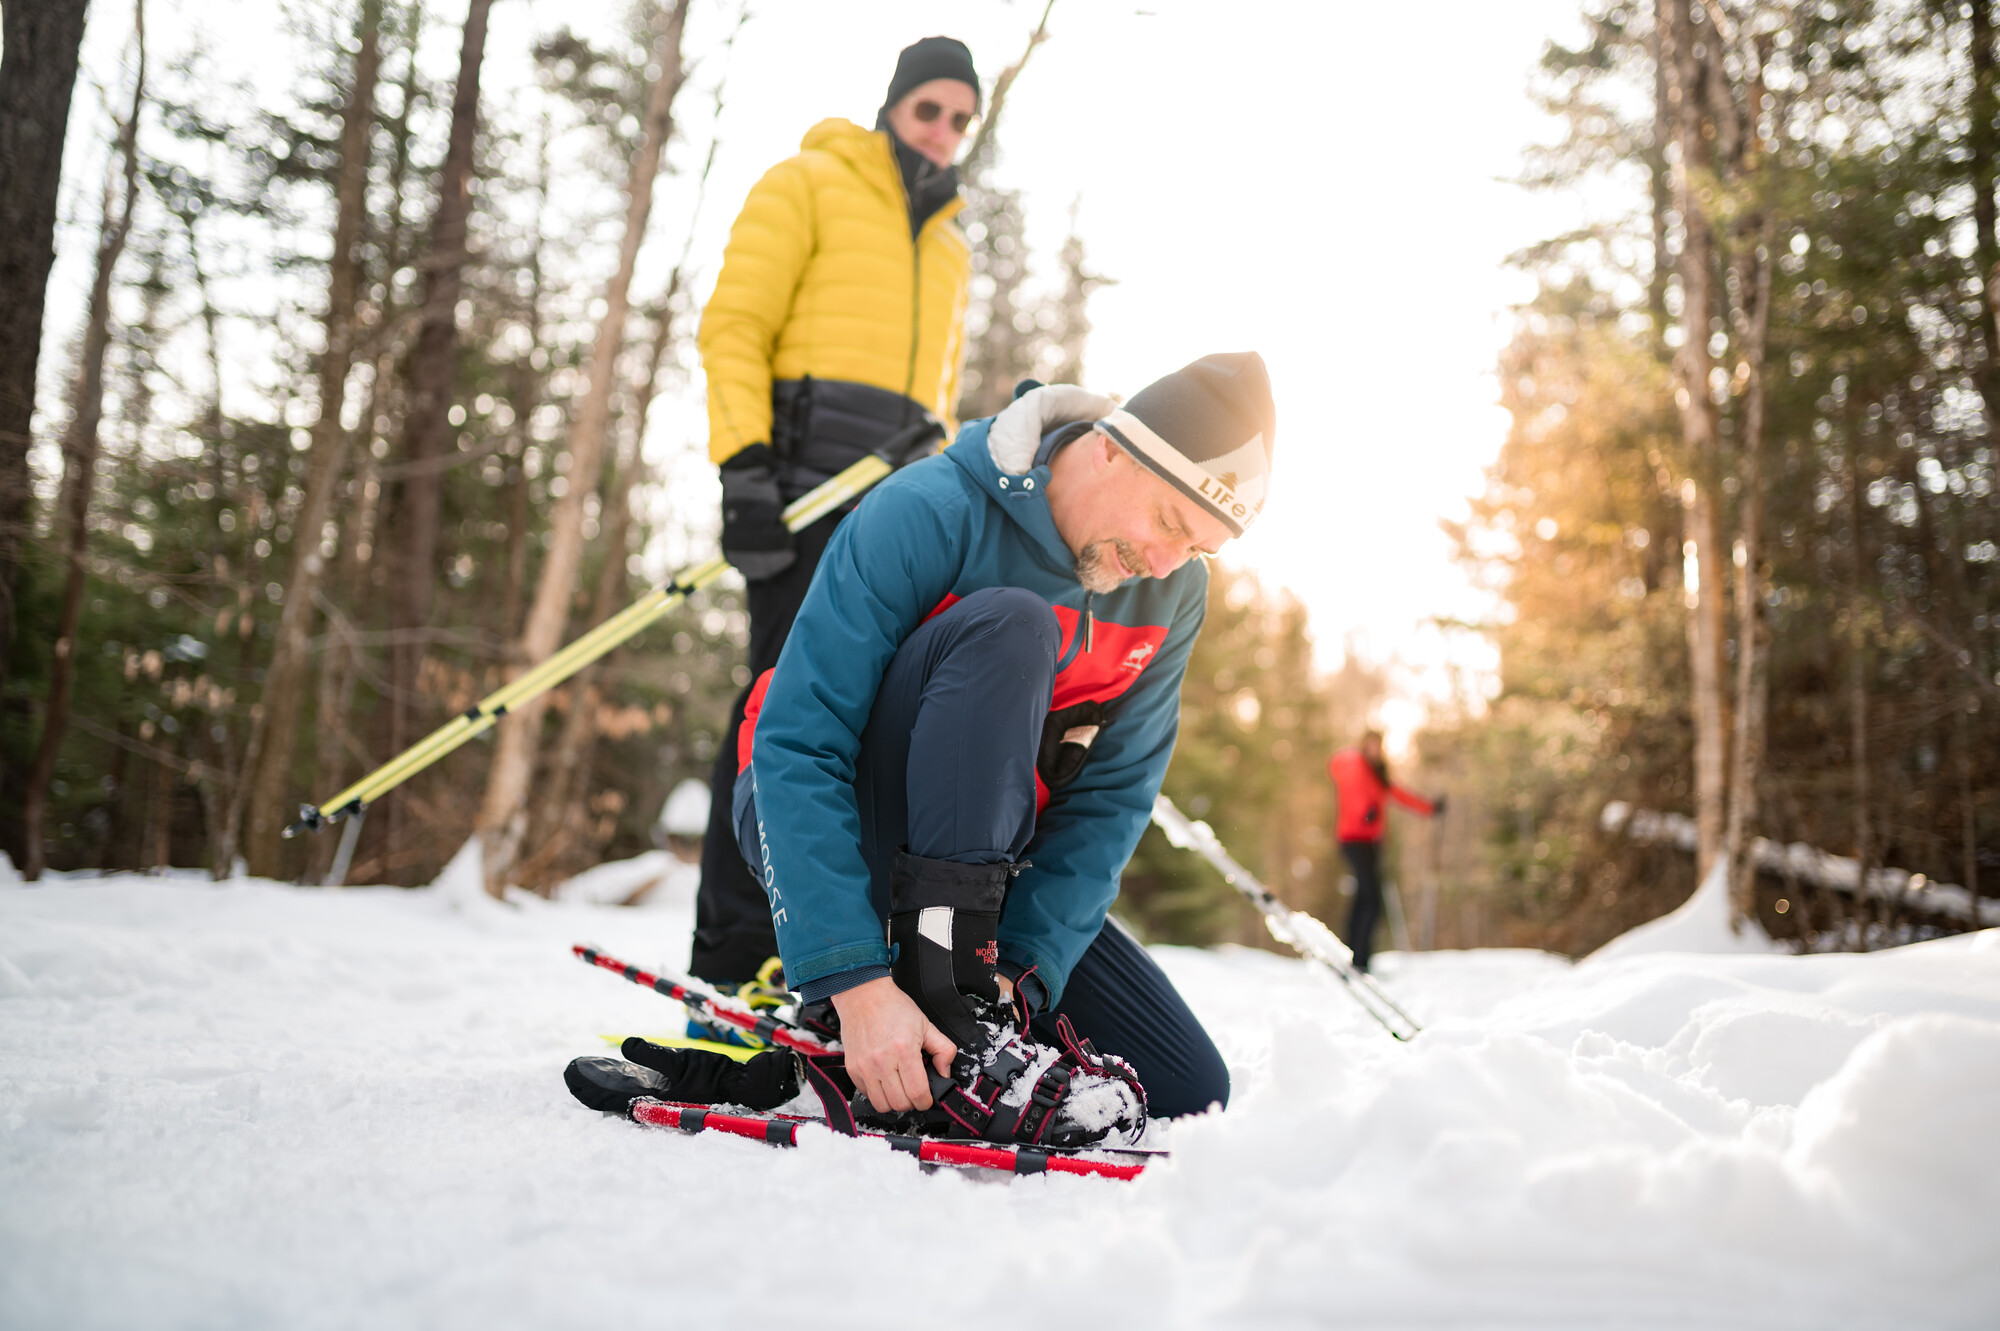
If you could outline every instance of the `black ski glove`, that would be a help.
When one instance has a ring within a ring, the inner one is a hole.
[[[723,490],[722,511],[722,544],[724,556],[751,582],[773,578],[796,562],[793,536],[781,518],[784,506],[777,480],[777,460],[767,445],[759,443],[746,447],[723,462],[720,469]]]

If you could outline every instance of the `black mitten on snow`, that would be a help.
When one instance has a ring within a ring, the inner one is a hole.
[[[899,850],[892,867],[889,937],[894,950],[893,977],[936,1027],[962,1049],[982,1048],[987,1039],[976,1019],[979,1006],[999,1003],[997,927],[1013,867],[1004,863],[980,865],[924,858]]]
[[[659,1098],[699,1104],[730,1104],[761,1111],[775,1109],[797,1096],[800,1088],[795,1055],[787,1049],[768,1049],[740,1062],[727,1055],[708,1050],[679,1048],[655,1044],[640,1037],[629,1037],[620,1048],[626,1059],[660,1075],[667,1089]]]
[[[784,505],[778,484],[776,458],[768,446],[754,443],[725,460],[719,469],[723,488],[721,545],[725,556],[750,581],[762,581],[778,575],[796,561],[793,535],[782,519]]]
[[[657,1072],[625,1061],[604,1056],[591,1056],[574,1059],[565,1069],[564,1080],[573,1095],[588,1108],[605,1112],[627,1114],[633,1100],[642,1097],[671,1100],[666,1079]]]

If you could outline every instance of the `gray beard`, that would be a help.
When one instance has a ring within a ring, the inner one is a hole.
[[[1122,584],[1124,577],[1109,557],[1109,551],[1115,549],[1119,560],[1127,569],[1142,567],[1141,556],[1132,546],[1116,537],[1088,544],[1074,556],[1073,569],[1076,577],[1086,590],[1093,593],[1110,593]]]

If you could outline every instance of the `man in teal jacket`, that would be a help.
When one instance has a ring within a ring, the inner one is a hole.
[[[1196,1112],[1227,1097],[1227,1075],[1212,1045],[1153,962],[1106,917],[1167,767],[1176,733],[1180,682],[1204,613],[1207,574],[1200,561],[1249,525],[1266,497],[1276,420],[1264,364],[1253,352],[1206,357],[1140,391],[1125,407],[1073,387],[1030,388],[997,417],[965,426],[952,447],[885,480],[836,531],[775,670],[759,681],[743,729],[735,804],[739,841],[767,895],[789,986],[808,1003],[831,1000],[853,1081],[872,1107],[889,1115],[925,1112],[955,1082],[990,1103],[1011,1078],[1034,1077],[1040,1045],[1122,1056],[1151,1096],[1154,1115]],[[1080,1087],[1093,1069],[1069,1060]],[[1035,1102],[1063,1088],[1042,1080]]]

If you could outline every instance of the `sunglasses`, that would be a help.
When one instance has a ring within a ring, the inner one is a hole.
[[[920,100],[910,109],[916,120],[922,123],[930,123],[937,120],[947,109],[936,101]],[[959,134],[964,134],[976,117],[971,113],[959,112],[951,112],[950,117],[951,128]]]

